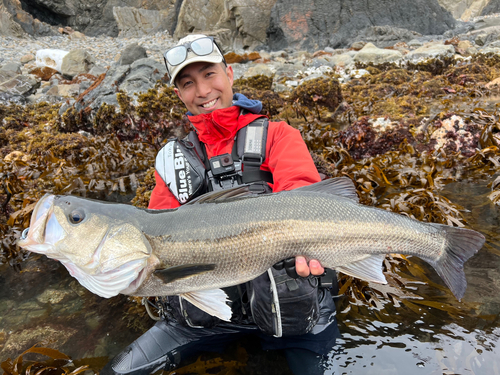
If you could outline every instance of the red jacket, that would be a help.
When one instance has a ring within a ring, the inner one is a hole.
[[[274,184],[270,184],[274,192],[293,189],[320,181],[320,177],[299,131],[293,128],[285,122],[269,122],[266,146],[266,157],[260,169],[273,173]],[[231,153],[237,131],[263,115],[253,114],[240,115],[240,109],[237,105],[228,108],[217,110],[209,114],[203,114],[195,116],[188,116],[196,130],[200,139],[206,146],[208,158],[226,153]],[[152,192],[149,207],[153,209],[165,209],[178,207],[180,204],[156,171],[155,173],[156,185]]]

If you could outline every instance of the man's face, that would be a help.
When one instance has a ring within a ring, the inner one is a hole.
[[[229,66],[225,66],[221,63],[196,62],[183,68],[176,78],[176,85],[175,92],[185,105],[188,110],[194,115],[209,113],[217,109],[227,108],[231,106],[233,94],[232,90],[233,80],[233,69]]]

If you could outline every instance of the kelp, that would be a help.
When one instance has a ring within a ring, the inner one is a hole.
[[[40,346],[37,344],[21,353],[18,357],[13,360],[9,358],[1,363],[1,367],[4,371],[4,375],[75,375],[85,372],[90,368],[87,364],[76,368],[70,357],[54,349]],[[36,354],[48,357],[51,359],[45,361],[27,360],[24,357],[31,354]]]

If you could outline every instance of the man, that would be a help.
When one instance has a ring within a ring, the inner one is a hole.
[[[186,141],[170,141],[157,155],[155,176],[157,183],[152,193],[149,208],[160,209],[175,208],[209,191],[230,189],[245,183],[254,194],[289,190],[321,181],[319,175],[299,132],[284,122],[269,122],[261,113],[262,103],[232,92],[233,68],[227,65],[220,49],[213,38],[202,35],[190,35],[180,40],[177,46],[167,51],[164,56],[171,83],[175,85],[175,92],[188,109],[188,117],[195,130]],[[304,257],[298,256],[279,263],[266,273],[244,285],[226,289],[233,313],[230,323],[224,322],[202,311],[179,297],[169,297],[162,310],[165,317],[126,349],[104,368],[101,373],[147,374],[163,367],[168,370],[182,359],[203,350],[218,349],[244,335],[252,334],[260,337],[264,349],[283,349],[292,370],[297,374],[323,374],[326,355],[334,344],[338,333],[335,317],[335,308],[329,290],[317,287],[325,271],[317,260],[306,261]],[[199,177],[194,175],[201,170]]]

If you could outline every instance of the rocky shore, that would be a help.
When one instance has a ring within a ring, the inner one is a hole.
[[[89,37],[67,28],[56,36],[19,38],[2,37],[0,41],[0,102],[5,103],[13,102],[21,104],[46,102],[63,104],[61,114],[72,106],[78,111],[89,107],[94,114],[103,103],[118,105],[117,95],[119,91],[131,96],[143,93],[154,86],[158,80],[167,81],[162,55],[164,51],[174,45],[174,40],[167,31],[145,36],[127,38]],[[476,18],[452,32],[441,36],[423,36],[415,32],[387,26],[377,26],[364,33],[364,39],[353,42],[350,48],[340,49],[327,48],[314,51],[303,51],[290,48],[274,51],[264,48],[256,51],[238,50],[225,55],[234,68],[236,78],[246,78],[260,74],[273,77],[273,91],[278,92],[288,92],[309,79],[335,75],[342,84],[369,71],[357,69],[362,65],[391,64],[402,68],[434,59],[451,61],[455,64],[464,64],[476,55],[500,55],[500,19],[496,14]],[[68,53],[65,71],[50,64],[36,56],[45,50],[60,50]]]

